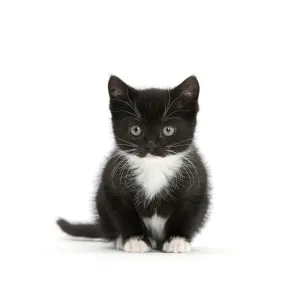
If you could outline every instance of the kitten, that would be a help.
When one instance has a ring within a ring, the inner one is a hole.
[[[115,241],[117,249],[121,249],[127,252],[147,252],[152,248],[161,250],[165,252],[187,252],[191,250],[190,242],[203,225],[206,218],[209,202],[207,171],[193,142],[198,106],[199,84],[195,76],[191,76],[173,89],[152,89],[138,90],[129,86],[116,76],[111,76],[108,83],[113,130],[116,143],[116,148],[110,156],[103,171],[95,201],[98,216],[98,220],[93,224],[72,224],[63,219],[59,219],[57,223],[63,231],[73,236],[80,236],[92,238],[101,238],[111,241]]]

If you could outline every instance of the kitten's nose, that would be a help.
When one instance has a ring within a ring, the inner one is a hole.
[[[154,141],[150,140],[152,141],[148,141],[146,145],[145,144],[146,149],[150,151],[151,152],[153,152],[157,147],[157,145]]]

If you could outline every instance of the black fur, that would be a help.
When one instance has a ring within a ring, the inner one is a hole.
[[[62,230],[70,235],[80,237],[97,238],[101,238],[102,236],[101,229],[99,225],[100,224],[86,224],[80,223],[72,224],[69,222],[63,219],[58,219],[57,222],[58,225]]]
[[[142,236],[144,241],[149,244],[149,238],[155,238],[147,230],[142,220],[143,217],[151,217],[155,212],[160,216],[168,218],[165,227],[165,236],[163,240],[157,240],[159,249],[164,242],[175,236],[182,237],[190,241],[204,224],[209,204],[208,181],[207,171],[196,148],[192,143],[195,129],[198,106],[199,85],[196,77],[191,76],[174,89],[153,89],[137,90],[127,85],[117,77],[112,76],[109,81],[108,86],[113,129],[117,146],[109,158],[103,171],[95,201],[98,216],[96,224],[72,224],[61,219],[57,222],[62,230],[73,236],[100,237],[109,240],[114,240],[121,235],[124,241],[134,236]],[[145,157],[148,153],[159,156],[166,156],[185,151],[190,148],[189,153],[181,170],[180,177],[175,176],[169,183],[169,187],[157,195],[150,201],[144,201],[146,196],[137,184],[132,170],[129,165],[124,163],[118,151],[122,150],[130,154]],[[176,130],[173,136],[164,136],[161,129],[166,126],[172,126]],[[130,128],[136,124],[141,128],[142,134],[137,137],[131,134]],[[165,113],[167,106],[169,110]]]

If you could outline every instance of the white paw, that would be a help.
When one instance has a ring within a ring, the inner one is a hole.
[[[173,237],[170,242],[166,241],[163,246],[163,250],[164,252],[173,253],[186,253],[191,251],[191,247],[190,243],[185,240],[184,238],[180,237]]]
[[[147,252],[151,250],[151,249],[144,241],[139,238],[131,238],[125,242],[123,250],[126,252],[137,253]]]

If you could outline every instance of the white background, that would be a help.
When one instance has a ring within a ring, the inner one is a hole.
[[[0,126],[1,130],[0,163],[1,286],[0,293],[1,299],[160,299],[267,299],[277,297],[283,299],[299,299],[299,231],[300,225],[299,158],[300,58],[299,31],[300,25],[298,1],[51,1],[0,1]],[[101,166],[113,144],[108,106],[107,79],[113,73],[135,87],[172,87],[192,74],[196,74],[201,84],[199,124],[196,139],[211,169],[213,188],[213,203],[211,219],[193,244],[193,252],[185,255],[172,255],[160,253],[128,254],[113,250],[112,245],[89,241],[75,241],[61,233],[55,225],[56,216],[60,216],[75,220],[90,220],[92,216],[91,204]]]

